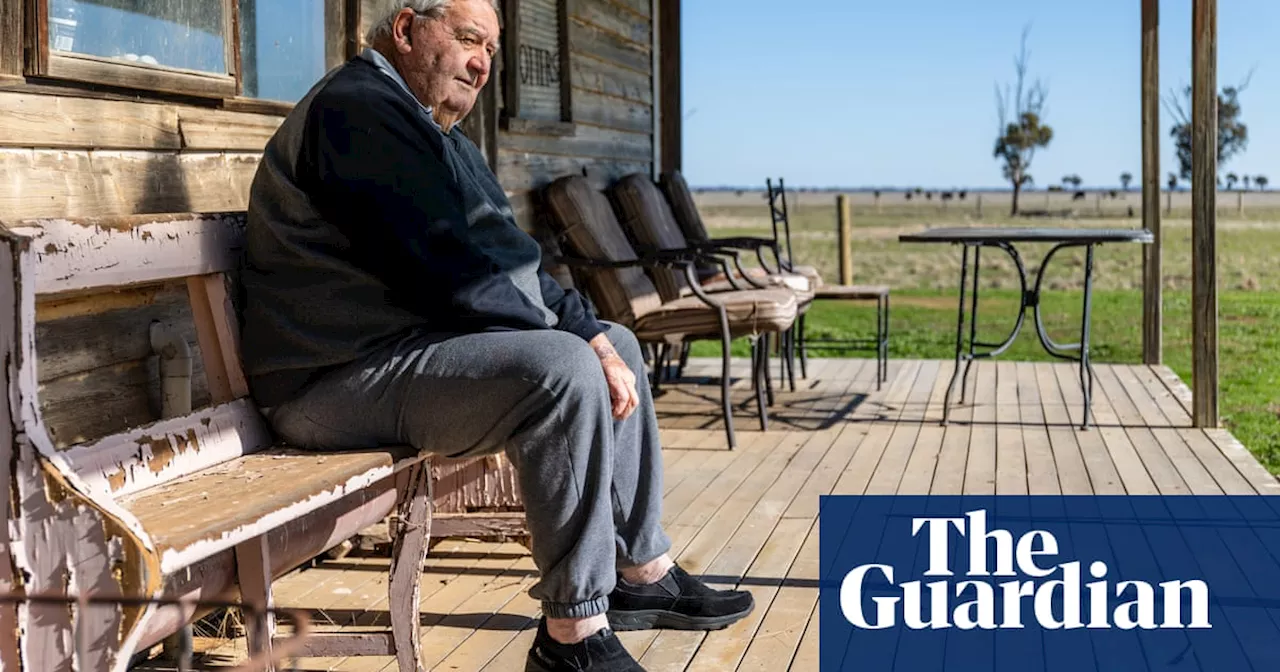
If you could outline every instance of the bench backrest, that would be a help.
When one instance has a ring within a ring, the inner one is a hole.
[[[9,226],[9,231],[29,240],[24,277],[35,277],[32,297],[71,295],[185,279],[212,406],[56,451],[45,437],[46,457],[93,500],[103,503],[270,446],[270,434],[250,398],[240,362],[237,321],[227,293],[226,275],[235,269],[242,249],[245,215],[235,213],[26,220]],[[24,320],[34,320],[34,308],[25,311]]]

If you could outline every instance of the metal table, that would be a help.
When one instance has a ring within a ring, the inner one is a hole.
[[[1079,376],[1084,402],[1081,430],[1089,426],[1094,373],[1089,360],[1089,342],[1094,246],[1105,243],[1152,243],[1154,239],[1150,231],[1142,229],[992,228],[939,228],[900,236],[898,241],[909,243],[948,243],[964,245],[961,268],[955,366],[944,400],[943,424],[947,423],[951,399],[960,369],[961,360],[965,363],[959,403],[963,404],[969,369],[975,359],[999,356],[1012,344],[1021,330],[1027,308],[1033,309],[1037,334],[1044,349],[1053,356],[1081,363]],[[1046,267],[1058,251],[1070,247],[1086,247],[1083,309],[1080,343],[1058,344],[1045,332],[1040,309],[1040,293]],[[980,252],[983,247],[996,247],[1009,255],[1018,270],[1022,297],[1017,320],[1009,336],[1001,343],[976,342],[976,330]],[[1029,291],[1026,269],[1014,245],[1020,242],[1055,243],[1041,264],[1033,287]],[[973,251],[972,297],[970,307],[970,330],[968,352],[963,347],[965,289],[970,247]],[[979,353],[975,348],[990,348]]]

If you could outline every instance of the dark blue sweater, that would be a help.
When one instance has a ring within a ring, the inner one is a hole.
[[[541,246],[515,223],[506,195],[476,146],[456,126],[446,135],[378,54],[368,51],[327,75],[296,106],[268,144],[251,188],[243,282],[242,348],[245,368],[255,399],[265,407],[287,401],[319,373],[358,358],[411,330],[446,335],[492,330],[562,329],[588,340],[604,330],[575,290],[564,291],[541,267]]]

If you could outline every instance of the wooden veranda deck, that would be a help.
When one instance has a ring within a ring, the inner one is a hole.
[[[1082,401],[1074,369],[1068,363],[977,362],[969,378],[968,403],[953,408],[951,425],[940,426],[941,402],[953,364],[947,361],[891,361],[888,383],[876,393],[871,359],[816,359],[795,392],[779,390],[769,431],[760,433],[743,379],[737,380],[739,450],[726,451],[718,410],[718,360],[692,360],[683,383],[665,385],[657,407],[666,445],[665,521],[681,565],[719,585],[738,585],[755,592],[757,611],[731,628],[709,634],[671,631],[622,633],[622,639],[648,670],[817,670],[818,495],[824,494],[1209,494],[1280,493],[1280,484],[1226,431],[1191,428],[1188,389],[1167,367],[1098,365],[1094,401],[1096,429],[1077,430]],[[537,576],[530,555],[519,545],[448,540],[435,547],[426,563],[421,605],[428,670],[522,670],[539,608],[525,593]],[[349,557],[293,573],[277,584],[278,605],[311,609],[317,620],[353,629],[386,620],[386,557]],[[303,670],[395,670],[390,658],[299,660]],[[241,658],[242,639],[209,650],[203,665],[230,664]]]

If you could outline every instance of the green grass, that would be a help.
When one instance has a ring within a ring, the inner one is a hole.
[[[898,234],[930,227],[957,226],[1024,226],[1138,228],[1139,220],[1122,218],[1013,220],[1005,215],[984,216],[981,220],[901,207],[879,213],[854,211],[854,240],[851,247],[854,282],[885,283],[897,288],[951,289],[958,280],[961,256],[957,247],[946,244],[905,244],[897,242]],[[1218,222],[1217,246],[1220,287],[1224,290],[1280,291],[1280,265],[1273,261],[1280,256],[1280,216],[1273,220],[1221,218]],[[792,247],[797,261],[817,267],[824,277],[833,280],[839,275],[834,207],[808,205],[792,209]],[[1142,289],[1142,246],[1135,244],[1115,244],[1098,246],[1095,257],[1095,289]],[[1164,220],[1163,264],[1165,287],[1172,290],[1189,290],[1191,282],[1191,223],[1176,216]],[[703,217],[715,236],[770,235],[768,211],[762,206],[723,206],[705,209]],[[1081,288],[1084,253],[1065,250],[1056,256],[1044,282],[1051,289]],[[1017,282],[1013,265],[1003,253],[989,249],[983,256],[983,279],[995,287],[1013,288]],[[1046,244],[1019,244],[1017,248],[1025,265],[1033,274],[1051,246]],[[1256,218],[1273,213],[1253,213]]]
[[[1280,337],[1280,292],[1225,291],[1219,294],[1220,313],[1219,328],[1220,408],[1223,423],[1271,472],[1280,474]],[[948,290],[894,288],[890,329],[890,358],[947,359],[954,357],[956,322],[956,291]],[[1100,290],[1095,292],[1092,314],[1091,353],[1096,363],[1141,363],[1141,291],[1129,290]],[[807,315],[807,332],[811,338],[859,338],[873,334],[875,321],[874,306],[837,302],[816,302]],[[1164,362],[1184,380],[1191,380],[1191,339],[1190,296],[1187,291],[1167,291],[1164,304]],[[980,288],[978,340],[993,342],[1003,340],[1018,310],[1017,290]],[[1081,291],[1070,289],[1046,293],[1042,299],[1046,327],[1055,340],[1062,343],[1077,342],[1082,296]],[[1002,358],[1013,361],[1054,361],[1038,344],[1030,312],[1018,338]],[[691,353],[696,356],[719,356],[719,344],[699,341]],[[748,356],[747,341],[741,338],[732,345],[735,356]],[[851,353],[847,356],[872,356],[868,353]]]

